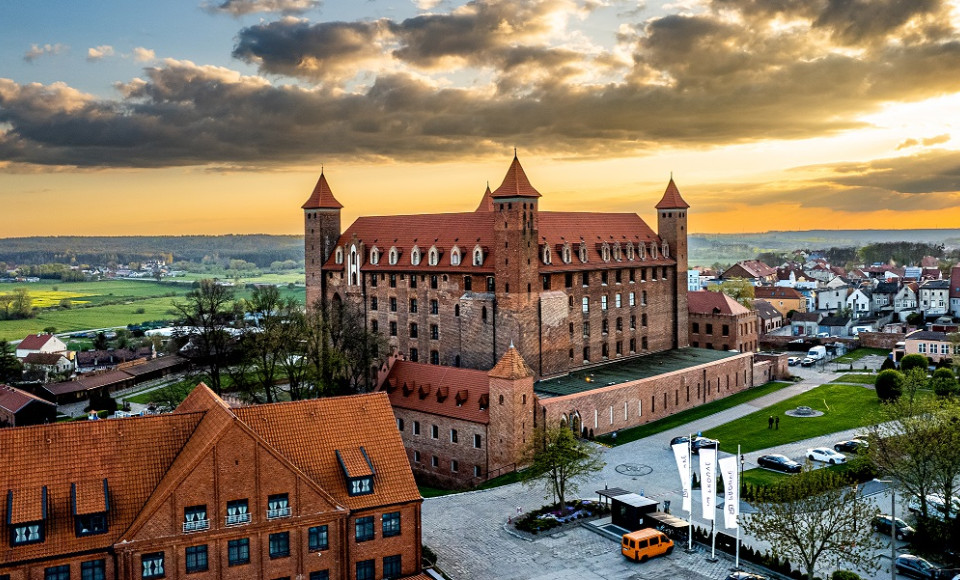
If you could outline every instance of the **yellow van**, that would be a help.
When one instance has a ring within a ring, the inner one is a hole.
[[[673,551],[674,542],[662,532],[651,528],[648,528],[622,535],[621,553],[626,557],[635,561],[644,562],[649,558],[665,554],[669,555]]]

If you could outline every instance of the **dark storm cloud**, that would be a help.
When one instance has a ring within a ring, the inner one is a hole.
[[[320,0],[225,0],[221,2],[206,2],[201,5],[208,13],[224,13],[237,16],[253,13],[301,14],[317,7],[321,4]]]
[[[929,15],[938,13],[942,6],[941,0],[829,0],[814,22],[814,26],[827,28],[832,31],[834,37],[846,43],[859,43],[867,39],[883,37],[896,30],[917,16]]]

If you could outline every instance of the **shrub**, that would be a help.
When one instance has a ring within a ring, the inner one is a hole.
[[[926,371],[928,364],[928,360],[925,356],[917,354],[911,354],[903,357],[900,362],[900,371],[905,374],[910,370],[914,368],[918,368]]]
[[[831,575],[831,580],[862,580],[860,576],[853,572],[845,570],[837,570]]]
[[[880,370],[896,369],[896,364],[891,357],[887,357],[881,365]]]
[[[937,397],[942,398],[948,398],[956,395],[960,389],[960,384],[957,379],[952,370],[948,368],[940,368],[935,371],[931,380],[930,385]]]
[[[878,398],[882,401],[887,402],[893,401],[899,398],[903,392],[904,375],[899,371],[890,369],[882,371],[877,375],[875,386]]]

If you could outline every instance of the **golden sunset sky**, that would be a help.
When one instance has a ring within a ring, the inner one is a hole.
[[[599,0],[370,0],[218,0],[191,2],[99,2],[92,7],[65,0],[7,5],[0,32],[0,236],[258,233],[301,233],[303,204],[322,168],[344,209],[344,228],[358,215],[474,210],[487,183],[499,185],[515,149],[546,210],[632,211],[655,223],[652,210],[672,173],[690,208],[691,232],[753,232],[765,230],[959,228],[960,216],[960,0],[680,0],[675,2]]]

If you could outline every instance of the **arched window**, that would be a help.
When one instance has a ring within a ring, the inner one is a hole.
[[[487,322],[487,310],[485,306],[483,306],[481,312],[481,317],[483,322]]]
[[[344,255],[343,248],[338,246],[335,251],[335,260],[336,264],[343,264],[344,259]]]
[[[395,247],[391,247],[389,251],[388,260],[390,265],[395,265],[398,263],[399,255],[399,250]]]
[[[661,253],[662,253],[664,257],[669,257],[669,247],[668,243],[665,239],[662,243]]]
[[[572,252],[569,243],[565,243],[562,250],[562,259],[565,264],[569,264],[572,260]]]
[[[646,258],[645,244],[641,243],[637,245],[637,249],[639,254],[639,259],[641,260],[645,260]]]
[[[460,249],[456,246],[454,246],[451,251],[450,258],[450,262],[452,266],[459,266],[461,261],[461,254]]]
[[[371,249],[370,260],[371,264],[376,265],[379,263],[380,255],[380,250],[375,246]]]
[[[658,256],[658,252],[656,243],[651,243],[650,254],[651,252],[651,259],[652,259],[656,260]]]
[[[428,262],[430,266],[434,266],[438,265],[439,259],[439,251],[436,246],[432,246],[429,251],[428,256]]]
[[[609,262],[611,253],[610,248],[607,244],[604,244],[601,250],[602,258],[604,262]]]
[[[544,264],[551,264],[551,258],[552,260],[551,251],[549,245],[545,243],[543,250],[543,255],[542,257]]]
[[[633,242],[628,242],[626,246],[626,253],[627,259],[631,261],[634,260],[634,247],[632,243]]]
[[[588,258],[587,253],[587,248],[585,243],[581,243],[579,246],[579,258],[582,263],[586,263]]]
[[[484,257],[483,256],[483,251],[480,246],[476,246],[473,252],[473,266],[482,266]]]
[[[411,251],[410,258],[411,264],[415,266],[419,265],[421,261],[421,254],[420,250],[418,246],[414,246]]]

